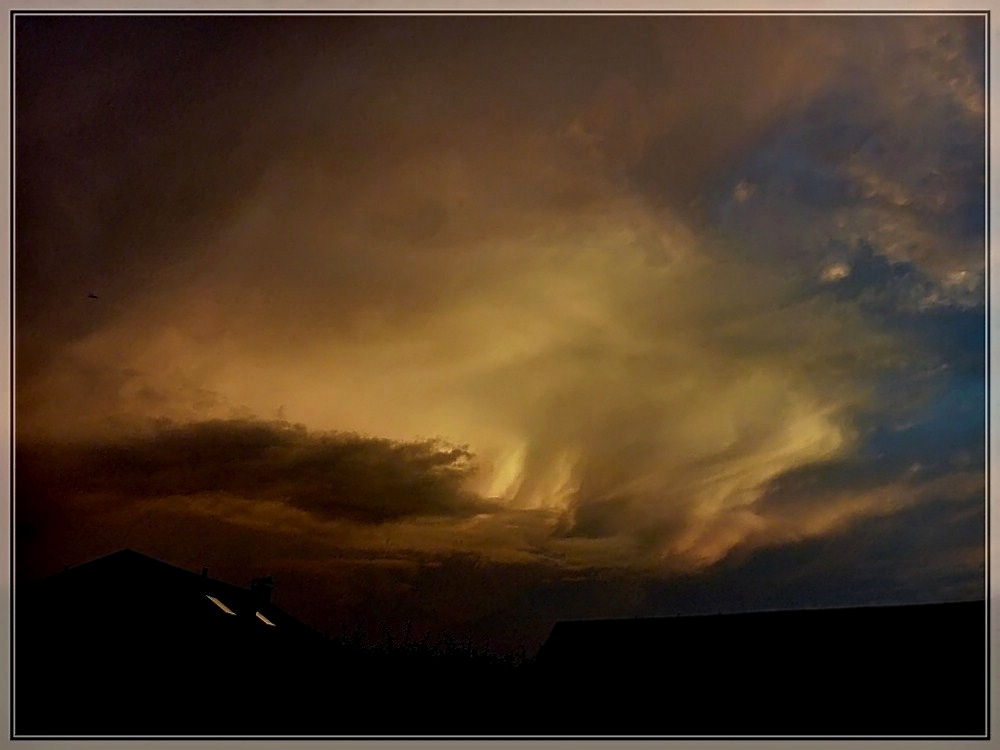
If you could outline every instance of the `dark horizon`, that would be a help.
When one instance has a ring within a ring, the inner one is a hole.
[[[956,603],[559,622],[537,655],[508,658],[472,643],[384,636],[374,644],[353,633],[328,640],[273,605],[269,579],[256,579],[249,588],[234,586],[126,549],[21,588],[16,612],[14,685],[18,698],[13,728],[16,737],[185,735],[368,736],[598,735],[605,736],[923,736],[980,737],[988,735],[986,601]],[[577,710],[551,710],[551,695]],[[191,687],[209,682],[211,694],[198,697]],[[656,691],[640,675],[660,677]]]
[[[501,638],[492,643],[488,637],[473,641],[473,634],[464,632],[414,632],[412,621],[382,621],[374,622],[344,620],[337,623],[326,622],[327,628],[301,619],[295,611],[284,608],[287,613],[324,638],[359,640],[370,648],[377,648],[387,635],[400,642],[412,644],[426,642],[438,644],[443,642],[460,643],[468,642],[480,651],[499,655],[508,654],[515,650],[527,658],[536,658],[539,650],[552,635],[553,627],[562,624],[589,623],[599,627],[603,623],[634,622],[640,620],[661,620],[679,617],[692,618],[747,615],[762,615],[786,612],[819,612],[840,610],[873,609],[986,603],[985,596],[961,599],[857,604],[828,605],[709,611],[698,610],[685,612],[630,614],[602,618],[586,617],[553,620],[542,640],[534,644],[528,643],[513,644]],[[216,577],[209,567],[188,568],[150,556],[139,550],[121,548],[100,556],[73,564],[64,564],[60,569],[36,578],[19,581],[21,586],[30,590],[41,584],[46,584],[60,577],[62,573],[127,553],[133,553],[156,561],[191,575],[199,575],[213,582],[233,587],[249,588],[250,579],[243,581],[228,580]],[[340,624],[331,629],[330,624]],[[276,585],[273,592],[280,591]]]

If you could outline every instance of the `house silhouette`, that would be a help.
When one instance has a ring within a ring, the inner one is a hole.
[[[14,736],[206,735],[264,728],[269,713],[289,711],[286,698],[327,655],[328,640],[270,602],[274,582],[269,578],[255,579],[248,589],[209,577],[207,568],[199,574],[126,549],[17,588],[14,603]]]
[[[243,588],[126,549],[54,575],[14,592],[13,731],[14,737],[167,737],[476,735],[565,736],[911,736],[982,737],[988,732],[987,607],[984,601],[920,605],[779,611],[657,618],[557,622],[534,662],[509,671],[481,668],[473,661],[423,655],[420,651],[355,652],[323,637],[270,602],[274,580],[259,577]]]
[[[17,589],[14,613],[14,736],[18,738],[99,737],[383,736],[500,733],[509,725],[509,716],[496,710],[492,695],[517,695],[502,682],[507,673],[482,669],[469,659],[398,649],[391,654],[323,637],[269,601],[274,582],[269,577],[254,579],[246,589],[124,549]]]
[[[586,734],[620,733],[624,727],[637,734],[772,736],[985,736],[988,730],[987,609],[984,600],[933,604],[812,609],[651,618],[563,621],[556,624],[536,658],[536,682],[539,693],[558,694],[577,708],[573,721],[564,725]]]

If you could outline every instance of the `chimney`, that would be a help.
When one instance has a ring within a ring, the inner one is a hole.
[[[258,602],[269,603],[271,599],[271,594],[274,587],[274,579],[270,576],[258,578],[252,579],[250,587],[251,593]]]
[[[208,574],[209,570],[208,567],[203,567],[202,570],[202,577],[204,578],[208,578]]]

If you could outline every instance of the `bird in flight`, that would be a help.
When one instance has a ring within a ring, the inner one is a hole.
[[[88,298],[96,300],[100,298],[96,295],[92,293],[88,293]]]

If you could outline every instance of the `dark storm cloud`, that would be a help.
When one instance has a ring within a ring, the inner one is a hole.
[[[284,424],[243,421],[216,421],[156,428],[150,435],[117,442],[80,446],[20,446],[17,454],[21,483],[53,483],[76,492],[110,496],[124,502],[156,498],[221,494],[247,499],[281,501],[323,519],[347,519],[372,525],[415,516],[465,517],[490,508],[460,489],[461,482],[473,469],[469,451],[435,442],[404,443],[340,434],[318,434]]]

